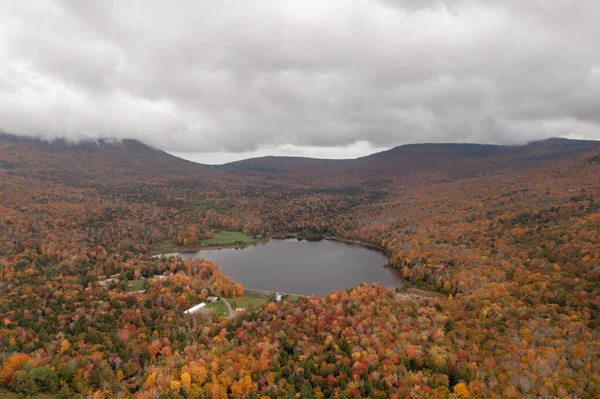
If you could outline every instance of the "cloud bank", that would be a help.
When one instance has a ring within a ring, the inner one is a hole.
[[[593,0],[453,0],[270,1],[135,1],[22,0],[0,2],[0,131],[47,138],[64,137],[74,140],[110,137],[136,139],[173,152],[260,153],[266,149],[302,148],[301,155],[327,156],[341,149],[380,149],[404,143],[436,142],[518,143],[555,136],[600,139],[600,2]]]

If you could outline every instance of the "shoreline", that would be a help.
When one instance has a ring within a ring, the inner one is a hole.
[[[278,240],[295,239],[301,241],[320,241],[325,240],[334,241],[350,245],[358,245],[370,249],[379,251],[389,257],[388,251],[378,245],[356,239],[348,239],[338,236],[326,236],[304,237],[300,236],[296,233],[284,232],[273,232],[269,237],[263,238],[253,243],[214,245],[208,245],[204,246],[200,245],[190,246],[166,245],[159,249],[154,249],[147,252],[148,256],[153,256],[172,253],[193,253],[205,250],[234,249],[240,249],[259,244],[266,244],[272,239]]]
[[[318,241],[325,240],[334,241],[351,245],[356,245],[375,250],[379,251],[386,255],[389,260],[389,255],[387,250],[382,247],[378,245],[356,239],[348,239],[338,236],[325,236],[325,235],[310,237],[304,237],[300,236],[296,233],[284,232],[276,232],[271,234],[270,239],[293,239],[309,241]]]
[[[267,243],[270,239],[261,239],[253,243],[235,244],[216,245],[198,246],[187,246],[183,247],[175,245],[170,245],[160,249],[156,249],[147,252],[147,255],[151,257],[161,255],[167,255],[175,253],[194,253],[205,250],[235,249],[242,249],[251,246],[259,244],[263,244]]]
[[[325,240],[338,242],[349,245],[355,245],[382,253],[387,258],[388,262],[384,267],[391,269],[390,272],[397,275],[405,284],[400,288],[396,288],[399,294],[407,295],[413,297],[417,297],[426,298],[430,297],[447,298],[447,295],[434,290],[411,283],[400,275],[398,275],[399,271],[389,261],[389,252],[379,245],[355,239],[349,239],[338,236],[299,237],[297,233],[285,232],[273,232],[272,234],[253,243],[222,245],[198,246],[181,248],[177,246],[168,246],[161,250],[157,251],[148,252],[148,256],[157,257],[161,255],[172,256],[176,253],[194,253],[205,250],[236,249],[243,249],[255,245],[268,243],[271,239],[278,240],[295,239],[301,241],[320,241]]]
[[[370,243],[356,239],[347,239],[342,237],[336,236],[331,236],[329,237],[323,237],[323,239],[328,240],[334,241],[351,245],[356,245],[364,247],[369,249],[376,250],[382,253],[387,257],[389,262],[389,256],[388,251],[379,245]]]

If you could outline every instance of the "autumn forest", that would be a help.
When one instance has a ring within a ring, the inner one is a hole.
[[[600,142],[553,139],[517,146],[453,144],[406,145],[358,159],[341,161],[269,157],[212,166],[190,163],[135,141],[66,143],[0,135],[0,395],[47,398],[374,398],[600,398]],[[163,244],[193,246],[221,231],[242,233],[249,241],[284,235],[357,241],[380,248],[408,285],[439,293],[431,296],[412,295],[377,284],[363,284],[321,297],[312,296],[293,301],[267,302],[231,319],[210,311],[187,314],[183,311],[213,296],[243,297],[245,287],[222,273],[219,266],[208,261],[153,256]]]

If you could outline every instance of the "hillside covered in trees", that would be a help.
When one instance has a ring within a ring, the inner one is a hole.
[[[269,157],[238,162],[217,167],[189,163],[134,141],[70,144],[0,135],[0,387],[30,396],[42,391],[54,397],[219,398],[450,398],[487,397],[596,398],[600,394],[600,142],[553,139],[518,147],[448,144],[404,146],[359,159],[338,161]],[[445,293],[445,298],[410,298],[377,284],[354,287],[322,297],[308,297],[296,302],[271,303],[230,320],[208,313],[185,315],[183,311],[210,295],[239,296],[244,290],[210,262],[150,257],[152,247],[167,240],[193,240],[215,229],[241,231],[248,235],[279,233],[325,234],[371,243],[385,250],[391,263],[410,283]],[[143,290],[131,291],[128,281],[144,280]],[[106,284],[108,276],[119,278]]]

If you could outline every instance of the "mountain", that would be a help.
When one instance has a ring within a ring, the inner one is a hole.
[[[67,182],[77,185],[87,185],[93,182],[118,182],[135,180],[142,181],[153,180],[166,181],[174,179],[219,177],[221,173],[212,168],[175,157],[161,150],[155,149],[135,140],[112,141],[108,140],[87,141],[78,143],[72,143],[61,140],[49,142],[34,138],[19,137],[0,133],[0,167],[12,171],[12,173],[34,177],[44,180]]]
[[[135,141],[70,143],[3,136],[0,142],[0,398],[10,390],[32,396],[38,391],[62,397],[290,397],[448,398],[453,397],[599,397],[600,306],[600,142],[554,139],[517,146],[458,144],[411,144],[353,160],[266,157],[215,167],[184,161]],[[435,295],[407,294],[377,284],[352,287],[326,296],[264,304],[227,320],[212,311],[189,316],[184,311],[213,295],[240,302],[253,292],[224,276],[212,262],[151,256],[195,247],[202,240],[212,241],[219,229],[250,235],[324,237],[376,247],[386,253],[389,267],[413,285],[437,291]]]
[[[366,186],[373,187],[421,184],[425,182],[443,182],[492,174],[522,171],[571,161],[587,154],[593,154],[600,149],[600,141],[571,140],[555,138],[517,146],[468,144],[409,144],[356,159],[334,160],[292,157],[268,157],[249,159],[218,166],[208,166],[184,160],[134,140],[112,141],[105,140],[71,143],[61,140],[50,142],[35,139],[5,135],[0,135],[0,167],[14,174],[84,186],[111,183],[149,183],[167,182],[174,187],[181,181],[194,186],[200,185],[263,186],[273,184],[300,187],[329,187]]]
[[[268,177],[277,176],[281,178],[324,184],[389,181],[401,181],[407,184],[424,181],[444,181],[533,168],[542,167],[547,163],[568,161],[600,149],[600,141],[589,141],[554,138],[518,146],[469,144],[413,144],[400,146],[389,150],[352,160],[332,160],[286,157],[267,157],[244,160],[223,165],[219,168],[238,174]]]

